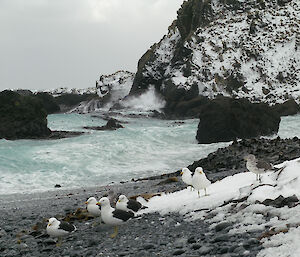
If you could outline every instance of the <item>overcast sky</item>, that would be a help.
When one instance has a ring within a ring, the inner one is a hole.
[[[49,89],[63,86],[79,88],[84,88],[96,85],[95,81],[102,74],[109,74],[121,69],[135,72],[138,60],[142,55],[153,43],[158,42],[167,31],[168,27],[176,17],[176,12],[184,0],[0,0],[0,90],[8,88]]]

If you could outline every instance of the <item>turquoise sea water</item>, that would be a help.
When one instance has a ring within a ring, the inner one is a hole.
[[[198,144],[195,138],[198,123],[198,119],[185,120],[183,124],[178,124],[172,121],[142,118],[122,118],[129,123],[124,124],[125,128],[114,131],[93,131],[82,129],[83,126],[101,126],[107,122],[99,118],[94,118],[90,115],[68,114],[48,115],[48,126],[53,130],[63,130],[86,131],[84,135],[78,137],[55,140],[20,140],[14,141],[0,140],[0,194],[4,194],[50,190],[54,188],[54,184],[59,184],[64,188],[82,187],[100,185],[104,185],[108,183],[121,181],[175,171],[190,164],[194,161],[204,157],[218,148],[229,145],[229,143],[223,143],[202,145]],[[282,137],[300,136],[300,116],[283,117],[278,135]]]

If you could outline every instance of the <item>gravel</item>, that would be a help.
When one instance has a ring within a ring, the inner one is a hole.
[[[113,233],[113,228],[104,224],[93,226],[95,219],[83,220],[74,220],[73,223],[78,230],[64,238],[61,247],[56,246],[56,240],[47,236],[45,229],[47,219],[53,216],[63,219],[69,212],[74,212],[79,208],[84,208],[84,202],[90,196],[100,197],[107,194],[115,200],[119,194],[135,195],[135,194],[179,190],[184,187],[181,181],[171,184],[156,186],[161,180],[146,181],[131,182],[106,186],[97,188],[65,190],[60,188],[49,192],[37,193],[25,195],[8,195],[1,197],[0,204],[1,211],[0,216],[0,257],[13,256],[37,256],[41,257],[46,256],[60,257],[65,256],[75,257],[80,256],[171,256],[227,256],[245,256],[255,256],[261,247],[257,238],[258,234],[245,233],[234,237],[226,233],[226,228],[231,225],[224,222],[212,230],[209,228],[209,224],[202,220],[188,221],[181,215],[173,213],[161,217],[158,213],[145,214],[140,218],[131,220],[119,228],[119,233],[114,240],[108,236]]]

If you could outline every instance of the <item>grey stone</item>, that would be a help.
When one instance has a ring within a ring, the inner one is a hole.
[[[196,241],[194,237],[191,237],[186,241],[190,244],[196,243]]]
[[[47,238],[49,239],[46,239],[43,241],[45,245],[55,245],[56,243],[57,242],[53,239],[51,238]]]
[[[0,238],[6,236],[7,234],[7,232],[3,229],[0,228]]]
[[[219,254],[224,254],[228,252],[229,248],[225,246],[226,247],[221,247],[218,251]]]
[[[255,238],[250,238],[250,239],[246,241],[243,245],[245,249],[248,249],[255,245],[257,245],[261,242],[257,239]]]
[[[155,248],[155,245],[153,244],[145,244],[144,246],[143,244],[143,249],[145,249],[146,250]]]
[[[184,251],[186,250],[181,249],[179,249],[175,251],[174,250],[173,255],[178,256],[176,255],[180,255],[186,252]]]
[[[226,234],[222,235],[221,235],[217,237],[213,240],[213,242],[217,242],[228,241],[229,240],[229,236]]]
[[[202,247],[201,246],[200,244],[193,244],[192,247],[193,250],[197,250]]]
[[[221,231],[226,228],[232,225],[231,223],[227,222],[224,222],[217,224],[215,228],[216,233],[217,232]]]
[[[213,249],[213,248],[205,245],[201,247],[198,252],[199,252],[200,255],[205,255],[210,253]]]
[[[235,248],[233,252],[239,254],[243,254],[245,250],[245,248],[241,246],[239,246]]]

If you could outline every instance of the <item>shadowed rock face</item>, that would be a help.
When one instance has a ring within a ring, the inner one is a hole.
[[[43,107],[42,102],[34,97],[30,96],[22,96],[17,93],[11,91],[7,91],[0,92],[0,138],[13,139],[35,138],[49,136],[51,132],[47,125],[47,113]]]
[[[220,97],[211,101],[203,107],[200,113],[200,120],[196,137],[199,143],[210,143],[231,141],[239,138],[243,139],[248,138],[252,138],[264,135],[271,135],[279,131],[280,116],[267,105],[262,103],[256,104],[251,103],[246,99],[235,99],[223,97]]]
[[[60,111],[60,107],[59,106],[56,102],[54,97],[51,95],[47,93],[43,92],[37,92],[39,93],[35,94],[35,97],[41,100],[42,102],[43,108],[46,110],[48,114],[56,113]]]

